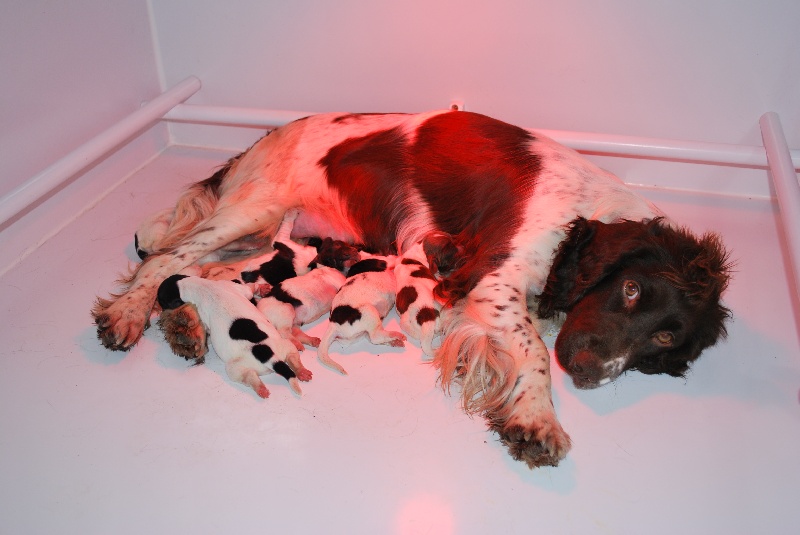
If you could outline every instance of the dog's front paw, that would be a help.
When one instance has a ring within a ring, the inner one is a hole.
[[[207,334],[194,306],[188,303],[174,309],[162,311],[158,320],[158,324],[171,348],[176,355],[181,356],[188,360],[196,360],[200,363],[207,350]]]
[[[530,468],[542,466],[557,466],[559,462],[565,458],[571,446],[571,440],[553,414],[545,414],[526,425],[520,420],[512,418],[505,425],[496,427],[492,426],[493,430],[497,431],[503,444],[507,447],[511,456],[516,460],[524,461]]]

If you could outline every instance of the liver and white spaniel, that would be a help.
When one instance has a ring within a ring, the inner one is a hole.
[[[466,411],[484,415],[514,457],[532,466],[557,464],[569,452],[570,440],[557,419],[551,399],[550,358],[531,317],[529,303],[543,316],[567,313],[556,344],[557,357],[579,387],[596,387],[633,368],[648,373],[682,374],[701,351],[723,337],[729,312],[719,301],[730,275],[725,251],[715,234],[697,237],[667,221],[656,207],[631,191],[620,180],[543,135],[474,113],[447,111],[422,114],[322,114],[301,119],[276,130],[227,163],[211,177],[192,186],[180,198],[167,226],[162,212],[156,219],[160,228],[148,233],[146,257],[127,281],[123,293],[97,301],[93,311],[100,341],[110,349],[127,350],[141,338],[162,280],[212,253],[253,249],[271,241],[286,210],[299,208],[292,236],[322,236],[361,244],[372,252],[399,254],[431,233],[451,235],[459,253],[436,292],[448,303],[442,311],[443,341],[434,358],[445,390],[456,380]]]

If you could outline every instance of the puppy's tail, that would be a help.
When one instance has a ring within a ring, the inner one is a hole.
[[[317,355],[320,362],[327,367],[336,371],[343,375],[347,375],[346,370],[329,356],[328,350],[333,341],[337,338],[337,334],[335,325],[329,325],[327,331],[321,339],[318,348]]]

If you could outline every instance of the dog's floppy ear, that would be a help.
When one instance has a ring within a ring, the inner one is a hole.
[[[648,226],[651,222],[640,222],[626,221],[606,224],[596,220],[577,218],[569,224],[566,237],[560,244],[556,252],[545,287],[539,296],[538,315],[543,318],[549,318],[559,311],[568,311],[590,290],[611,273],[621,266],[635,259],[644,257],[654,253],[654,248],[649,236]]]
[[[162,309],[167,310],[177,308],[185,304],[180,295],[180,290],[177,282],[187,277],[186,275],[176,274],[164,280],[159,287],[157,293],[157,300]]]

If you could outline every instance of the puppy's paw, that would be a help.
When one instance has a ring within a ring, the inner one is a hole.
[[[196,360],[200,363],[207,350],[207,334],[194,305],[187,303],[175,309],[162,311],[158,320],[158,324],[171,348],[176,355],[181,356],[188,360]]]
[[[571,447],[571,440],[561,426],[553,413],[540,415],[527,425],[519,419],[512,418],[504,425],[500,427],[492,426],[493,430],[497,431],[503,444],[507,447],[512,458],[525,462],[531,469],[540,466],[557,466],[559,462],[565,458]]]
[[[313,373],[308,369],[303,367],[296,371],[296,375],[299,380],[305,382],[309,381],[313,378]]]
[[[399,332],[389,331],[390,338],[388,344],[393,347],[404,347],[406,340],[406,336]]]

